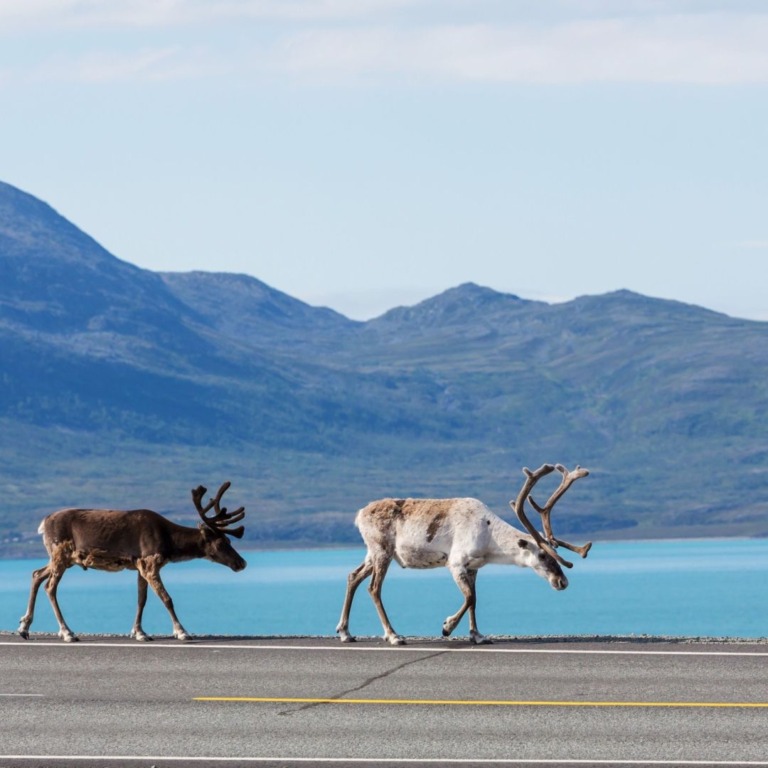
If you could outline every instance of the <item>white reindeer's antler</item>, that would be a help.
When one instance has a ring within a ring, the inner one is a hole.
[[[515,501],[510,503],[518,518],[541,548],[552,556],[562,565],[569,568],[574,567],[572,563],[561,557],[556,551],[558,545],[577,553],[584,559],[591,548],[591,541],[580,547],[556,538],[553,534],[551,526],[551,511],[555,504],[567,490],[574,481],[589,474],[588,470],[577,466],[571,473],[561,464],[554,465],[544,464],[539,469],[532,471],[526,467],[522,470],[526,476],[526,480]],[[536,482],[556,469],[563,475],[560,485],[550,497],[544,507],[540,507],[530,495]],[[524,506],[527,499],[541,516],[544,530],[544,537],[532,524],[525,513]]]
[[[593,542],[588,542],[580,547],[556,538],[553,534],[551,524],[551,512],[555,504],[564,494],[575,480],[589,475],[589,471],[577,465],[575,469],[569,472],[561,463],[554,466],[562,475],[561,483],[549,498],[544,507],[540,507],[530,495],[528,499],[536,511],[541,515],[544,532],[550,543],[556,546],[561,546],[580,555],[582,558],[586,558]]]

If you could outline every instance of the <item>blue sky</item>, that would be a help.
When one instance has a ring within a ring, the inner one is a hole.
[[[768,320],[768,3],[763,0],[180,0],[0,0],[0,178],[43,199],[122,259],[152,270],[244,272],[309,303],[330,306],[353,318],[367,318],[469,281],[528,298],[557,301],[624,288],[712,308],[735,316]]]

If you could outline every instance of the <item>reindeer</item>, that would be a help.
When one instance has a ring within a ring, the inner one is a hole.
[[[586,557],[592,542],[580,547],[555,538],[552,532],[550,517],[553,506],[575,480],[589,474],[587,470],[579,467],[569,472],[564,466],[545,464],[535,471],[524,468],[526,479],[515,501],[509,503],[529,533],[522,533],[493,513],[482,502],[472,498],[435,499],[384,499],[372,502],[358,512],[355,522],[368,549],[364,562],[349,574],[340,620],[336,630],[342,642],[355,642],[349,631],[349,614],[356,589],[367,577],[372,576],[368,589],[384,629],[384,639],[392,645],[402,645],[406,641],[393,629],[381,600],[381,590],[389,565],[393,559],[404,568],[422,568],[447,567],[464,596],[464,602],[456,613],[444,619],[442,635],[448,637],[468,610],[469,615],[470,641],[474,644],[491,643],[490,639],[478,632],[475,615],[476,593],[475,583],[478,569],[489,563],[512,564],[530,568],[557,590],[564,590],[569,584],[560,566],[571,568],[573,564],[561,557],[556,550],[559,545]],[[562,482],[542,508],[530,496],[535,483],[556,469],[562,474]],[[541,514],[544,531],[543,536],[530,522],[523,509],[526,499]]]
[[[185,641],[191,637],[180,623],[174,610],[173,603],[160,578],[160,569],[168,563],[203,558],[228,566],[234,571],[244,570],[246,562],[234,549],[227,536],[242,538],[245,527],[229,528],[246,515],[243,506],[231,513],[220,507],[221,498],[231,484],[228,480],[220,488],[216,496],[203,507],[202,501],[207,489],[202,485],[192,490],[193,502],[202,521],[196,528],[179,525],[153,511],[145,509],[125,511],[105,509],[62,509],[46,517],[38,527],[50,559],[47,565],[33,572],[27,613],[21,619],[18,631],[22,638],[28,639],[38,590],[43,581],[60,628],[59,635],[66,643],[78,640],[65,622],[57,601],[57,587],[65,571],[73,565],[107,571],[136,570],[138,574],[138,609],[130,636],[142,642],[153,639],[143,631],[141,624],[149,584],[168,610],[173,624],[173,637]],[[215,514],[207,515],[213,507]]]

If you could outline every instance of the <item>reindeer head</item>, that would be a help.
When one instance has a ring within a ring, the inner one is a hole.
[[[245,515],[244,507],[239,508],[230,514],[225,507],[220,507],[220,502],[223,495],[230,486],[230,482],[226,481],[220,488],[216,496],[203,507],[202,500],[208,489],[201,485],[191,491],[194,504],[202,520],[199,527],[203,541],[204,557],[212,561],[229,567],[235,571],[243,570],[246,566],[246,562],[237,552],[232,545],[228,537],[233,536],[240,539],[244,533],[244,525],[230,530],[228,526],[242,519]],[[210,515],[206,514],[213,508],[216,514]]]
[[[539,575],[547,579],[554,589],[563,590],[569,583],[560,566],[570,568],[574,565],[560,556],[556,551],[558,546],[564,547],[586,558],[591,546],[591,541],[582,546],[576,546],[557,538],[553,535],[550,516],[554,505],[576,479],[587,476],[589,471],[578,466],[570,472],[562,465],[545,464],[535,471],[524,468],[526,480],[515,501],[510,503],[518,518],[531,535],[533,542],[520,541],[520,546],[530,552],[528,565]],[[530,495],[535,483],[556,469],[562,474],[562,481],[544,506],[540,507]],[[543,536],[530,521],[525,513],[524,507],[526,499],[540,513],[544,530]]]
[[[547,580],[552,588],[559,591],[566,589],[568,585],[568,580],[557,560],[547,551],[538,545],[535,541],[520,539],[518,545],[524,553],[522,565],[530,568],[539,576]]]

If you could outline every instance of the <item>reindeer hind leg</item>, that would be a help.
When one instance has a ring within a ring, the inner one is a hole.
[[[341,642],[355,642],[356,638],[349,633],[349,618],[351,607],[356,590],[363,581],[370,576],[373,571],[373,566],[371,561],[367,555],[365,560],[348,575],[346,592],[339,622],[335,630],[339,634]]]
[[[29,639],[29,628],[34,618],[34,613],[37,595],[40,587],[43,582],[49,578],[50,572],[50,562],[42,568],[33,571],[32,576],[30,594],[27,609],[25,615],[21,617],[18,633],[24,640]]]
[[[141,625],[142,621],[143,613],[147,598],[148,586],[147,581],[139,572],[137,575],[137,595],[138,599],[137,606],[137,612],[131,632],[130,637],[140,641],[151,641],[153,638],[145,633]]]

